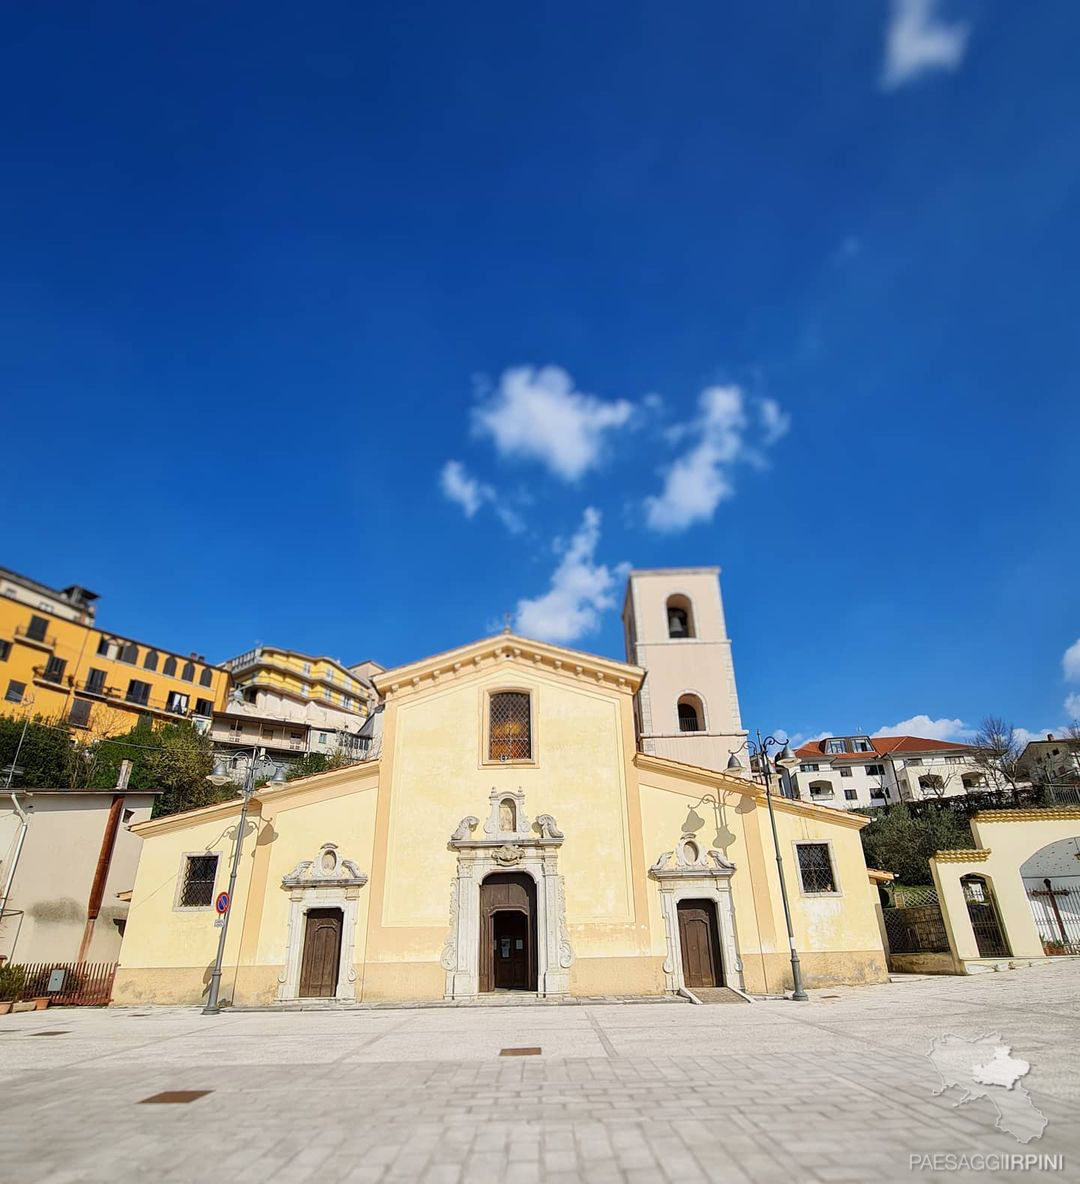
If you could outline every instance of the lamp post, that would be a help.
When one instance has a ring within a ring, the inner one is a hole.
[[[246,823],[250,800],[255,790],[256,770],[260,760],[267,761],[265,748],[254,748],[249,751],[251,757],[246,770],[243,791],[243,802],[235,837],[228,888],[229,905],[223,916],[216,957],[210,980],[208,998],[202,1014],[207,1015],[220,1014],[219,995],[223,959]],[[219,758],[215,763],[213,771],[207,778],[213,785],[222,786],[230,781],[223,758]],[[270,760],[276,769],[271,783],[278,785],[285,783],[284,766]]]
[[[776,760],[777,765],[786,769],[794,766],[797,762],[786,740],[782,742],[770,735],[763,739],[758,730],[756,742],[748,740],[745,745],[750,755],[751,765],[756,757],[763,775],[782,900],[787,932],[793,981],[792,1001],[808,1001],[808,996],[803,986],[800,963],[797,952],[785,879],[771,792],[771,779],[772,771],[769,753],[769,747],[783,748]],[[731,751],[727,769],[733,772],[743,769],[736,750]]]

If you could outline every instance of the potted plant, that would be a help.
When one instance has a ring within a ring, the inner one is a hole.
[[[0,967],[0,1014],[6,1014],[11,1011],[13,1002],[18,999],[25,981],[25,971],[23,967],[3,963]]]

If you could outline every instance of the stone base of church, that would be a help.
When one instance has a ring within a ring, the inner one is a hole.
[[[658,996],[667,993],[663,957],[644,956],[630,957],[578,957],[570,971],[570,997]],[[378,1003],[441,1001],[444,997],[445,971],[438,961],[422,962],[369,963],[355,966],[355,1001]],[[172,968],[120,968],[115,978],[112,1003],[117,1006],[174,1005],[200,1006],[205,1000],[210,967],[176,967]],[[881,950],[799,954],[805,985],[810,988],[888,982],[888,971]],[[236,1006],[251,1007],[273,1006],[277,1001],[283,966],[248,966],[236,971],[226,966],[222,981],[221,997]],[[785,954],[743,954],[743,989],[752,994],[778,994],[792,989],[790,962]]]
[[[888,970],[883,952],[879,950],[798,953],[804,986],[809,988],[884,983],[888,981]],[[779,994],[793,989],[790,959],[787,953],[762,954],[750,952],[743,954],[743,977],[746,991],[751,994]]]
[[[119,968],[115,977],[111,1001],[113,1006],[174,1005],[198,1006],[206,1002],[211,967]],[[247,1006],[268,1006],[276,999],[282,966],[262,966],[244,967],[237,971],[226,966],[222,974],[221,996],[224,1000]]]
[[[570,995],[575,996],[616,996],[661,995],[667,992],[662,957],[639,956],[635,957],[579,957],[570,970]]]

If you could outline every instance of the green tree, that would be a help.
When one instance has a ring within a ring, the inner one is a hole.
[[[318,753],[309,753],[292,765],[286,772],[286,779],[290,781],[342,767],[350,763],[349,758],[340,748],[328,754]]]
[[[128,783],[131,789],[157,789],[163,791],[154,803],[154,818],[208,805],[235,795],[236,786],[215,787],[206,779],[214,764],[211,740],[188,722],[167,723],[156,727],[151,719],[143,719],[127,735],[99,740],[94,747],[92,786],[105,789],[117,784],[121,763],[125,760],[132,762]]]
[[[0,786],[7,783],[7,768],[15,761],[16,770],[11,785],[29,788],[64,788],[70,784],[73,749],[73,740],[67,725],[37,716],[27,726],[23,737],[25,717],[3,715],[0,719],[0,769],[4,770],[0,778]]]
[[[925,810],[916,815],[903,803],[877,814],[871,823],[860,832],[868,866],[893,872],[901,884],[928,884],[932,882],[928,860],[938,850],[974,848],[974,844],[967,819],[950,809]]]

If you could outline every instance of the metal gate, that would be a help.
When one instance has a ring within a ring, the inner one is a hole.
[[[948,952],[950,948],[937,894],[932,886],[896,886],[892,893],[895,907],[882,908],[882,915],[891,954],[910,954],[940,952]]]
[[[1028,886],[1027,893],[1036,927],[1045,953],[1049,955],[1080,954],[1080,915],[1076,899],[1077,893],[1069,888],[1055,888],[1051,880],[1046,877],[1040,887]]]
[[[983,876],[970,875],[960,878],[968,911],[980,958],[1010,957],[1010,951],[1003,935],[997,910],[989,882]]]

